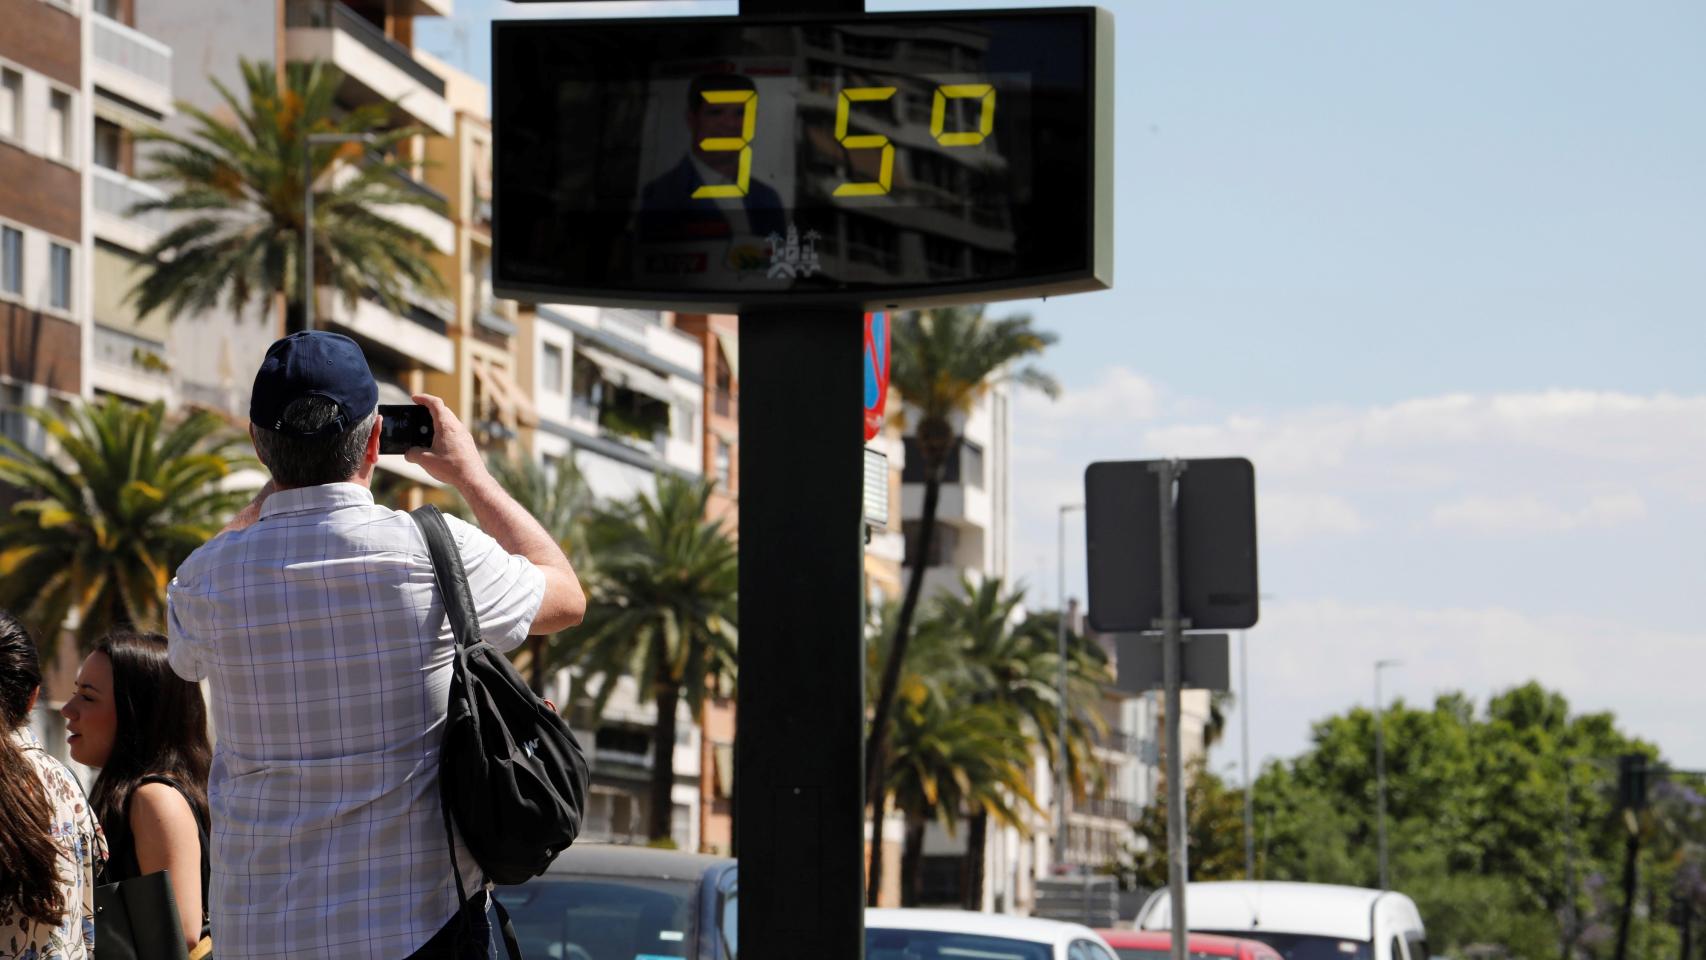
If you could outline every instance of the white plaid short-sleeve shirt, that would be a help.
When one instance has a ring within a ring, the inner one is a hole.
[[[268,498],[254,526],[219,536],[194,552],[181,566],[169,590],[169,654],[174,670],[187,679],[209,681],[217,742],[210,780],[212,831],[211,923],[221,958],[337,957],[394,960],[414,952],[454,916],[458,905],[439,797],[438,763],[454,647],[425,542],[408,513],[377,506],[365,486],[343,483],[281,491]],[[447,517],[463,558],[484,639],[502,651],[522,644],[543,600],[544,575],[526,558],[509,554],[482,530]],[[460,842],[457,855],[471,894],[484,880]]]

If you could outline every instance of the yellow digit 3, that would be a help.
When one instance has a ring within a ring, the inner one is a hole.
[[[743,197],[748,194],[751,174],[751,143],[755,135],[758,98],[756,91],[746,90],[705,90],[700,93],[706,101],[713,104],[744,104],[741,135],[737,137],[708,137],[700,140],[700,148],[706,151],[739,151],[739,162],[736,182],[732,184],[702,185],[690,195],[694,198],[718,198]]]
[[[888,100],[896,93],[896,87],[868,87],[864,88],[850,88],[842,91],[838,100],[836,119],[836,140],[849,149],[882,149],[880,169],[877,181],[843,183],[834,190],[833,197],[887,195],[891,189],[893,168],[894,146],[884,134],[848,135],[849,117],[852,103],[856,102]]]
[[[934,94],[931,119],[931,131],[936,140],[945,147],[969,146],[982,143],[993,130],[996,104],[994,87],[989,84],[951,84],[939,86]],[[944,132],[946,105],[948,99],[981,99],[978,130],[972,131]]]

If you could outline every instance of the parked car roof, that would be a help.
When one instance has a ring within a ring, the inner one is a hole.
[[[1214,934],[1190,933],[1187,940],[1187,949],[1191,952],[1231,957],[1238,957],[1240,945],[1247,945],[1250,949],[1268,953],[1272,949],[1258,941]],[[1139,949],[1169,950],[1171,943],[1170,931],[1161,930],[1100,929],[1095,931],[1104,938],[1110,946]]]
[[[737,863],[734,859],[679,851],[600,843],[576,843],[556,859],[545,875],[584,874],[604,876],[699,880],[709,868]]]
[[[1053,944],[1076,937],[1094,940],[1099,939],[1093,930],[1080,924],[1029,917],[957,910],[899,908],[868,908],[865,913],[866,929],[908,929],[985,935],[1041,943]]]
[[[1225,932],[1254,930],[1317,935],[1368,942],[1372,937],[1374,908],[1383,899],[1410,906],[1409,898],[1395,892],[1338,885],[1271,881],[1231,881],[1227,882],[1191,882],[1187,888],[1187,917],[1190,928]],[[1164,889],[1153,895],[1140,912],[1137,927],[1146,930],[1167,930],[1170,926],[1169,893]],[[1406,912],[1414,914],[1413,904]]]

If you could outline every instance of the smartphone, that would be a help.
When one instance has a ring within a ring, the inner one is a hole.
[[[434,441],[434,423],[430,409],[420,404],[378,405],[378,412],[383,421],[379,453],[384,454],[401,454],[413,447],[430,448]]]

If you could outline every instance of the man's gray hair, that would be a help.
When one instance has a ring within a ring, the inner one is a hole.
[[[255,430],[255,444],[258,457],[271,473],[275,482],[283,487],[301,487],[348,481],[353,478],[362,466],[365,451],[377,414],[376,409],[347,431],[334,437],[305,438],[258,426]],[[293,431],[312,432],[323,428],[339,415],[336,402],[317,396],[305,396],[292,401],[284,411],[281,423]]]

